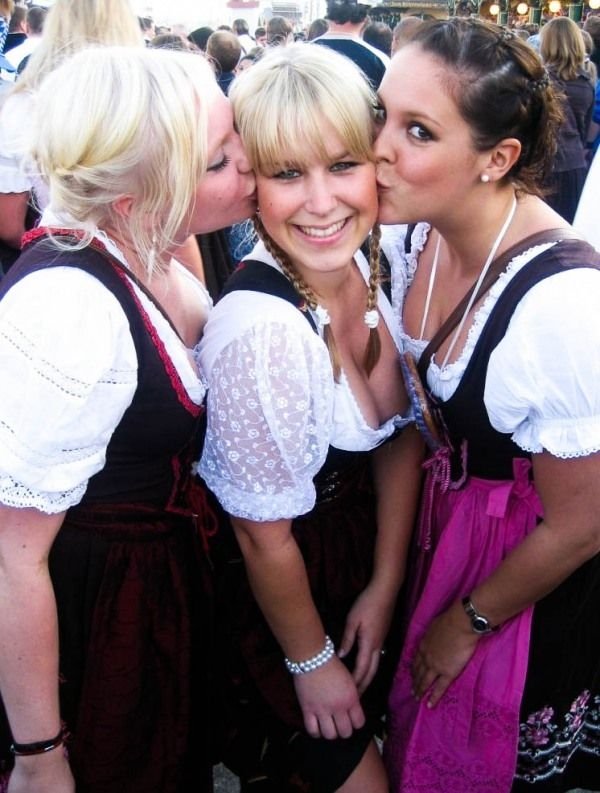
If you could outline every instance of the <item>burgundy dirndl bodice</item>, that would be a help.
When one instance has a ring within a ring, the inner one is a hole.
[[[67,746],[79,793],[182,793],[211,790],[210,717],[211,581],[205,551],[206,537],[217,525],[202,487],[191,484],[191,462],[198,457],[202,408],[190,400],[164,346],[139,301],[124,267],[102,249],[60,251],[37,232],[1,285],[0,295],[32,271],[50,266],[77,266],[100,281],[117,299],[128,319],[138,361],[138,384],[133,398],[108,444],[105,467],[91,478],[81,503],[69,509],[51,551],[49,563],[59,617],[61,715],[69,735]]]

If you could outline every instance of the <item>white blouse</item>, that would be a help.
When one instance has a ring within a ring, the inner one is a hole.
[[[315,503],[316,494],[313,479],[324,463],[330,444],[343,450],[366,451],[375,448],[409,420],[395,415],[375,429],[368,425],[343,373],[339,383],[335,383],[328,351],[324,342],[298,310],[284,299],[248,290],[227,294],[213,309],[197,351],[199,367],[205,374],[208,384],[207,408],[208,426],[199,472],[226,510],[236,516],[258,521],[292,518],[310,511]],[[392,307],[380,289],[378,308],[398,348],[399,338]],[[276,263],[260,242],[248,258],[261,260],[277,268]],[[355,259],[364,277],[368,282],[368,262],[359,251]],[[392,281],[396,268],[391,252]]]
[[[0,303],[0,369],[2,376],[0,395],[0,503],[13,507],[34,507],[48,514],[59,513],[78,503],[84,495],[89,478],[104,467],[107,446],[114,431],[133,398],[137,385],[137,357],[127,318],[120,304],[110,291],[90,274],[72,267],[54,267],[30,274],[12,287]],[[187,350],[171,326],[149,298],[134,284],[135,292],[170,356],[186,392],[195,404],[202,404],[206,388],[193,367]],[[208,311],[210,299],[204,287],[188,273]],[[125,264],[124,256],[100,231],[97,237]],[[52,216],[48,211],[42,220],[46,224]]]
[[[580,268],[566,271],[545,279],[531,288],[519,303],[510,321],[506,334],[491,354],[486,377],[484,400],[492,426],[500,432],[509,433],[516,444],[526,451],[539,452],[546,450],[560,458],[585,456],[600,450],[600,293],[600,270]],[[445,401],[451,397],[460,383],[477,341],[494,305],[510,281],[532,258],[556,243],[546,243],[532,248],[514,258],[492,287],[476,313],[464,347],[458,359],[440,369],[433,356],[427,372],[428,385],[436,396]],[[429,231],[428,224],[419,224],[413,233],[411,254],[407,256],[403,253],[403,238],[398,237],[399,253],[404,260],[407,285],[411,283]],[[418,358],[429,342],[415,340],[402,331],[404,346]]]

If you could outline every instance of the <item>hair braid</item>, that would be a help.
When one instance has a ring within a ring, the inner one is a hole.
[[[271,238],[266,231],[259,216],[255,214],[254,221],[255,229],[268,251],[280,265],[284,273],[298,293],[313,311],[317,308],[319,302],[314,292],[305,282],[293,266],[288,256]],[[338,350],[330,323],[323,327],[323,338],[328,350],[335,380],[338,383],[341,375],[341,364]]]
[[[377,310],[377,305],[378,293],[380,282],[380,248],[381,230],[379,224],[375,224],[371,232],[369,243],[369,263],[370,269],[367,299],[367,311]],[[379,332],[377,327],[371,327],[363,360],[363,367],[368,377],[370,376],[379,359],[381,351],[381,342]]]

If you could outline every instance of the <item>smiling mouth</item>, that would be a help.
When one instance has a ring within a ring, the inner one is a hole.
[[[297,226],[301,231],[308,236],[318,238],[324,238],[332,236],[342,229],[346,223],[346,219],[343,219],[326,227],[302,226]]]

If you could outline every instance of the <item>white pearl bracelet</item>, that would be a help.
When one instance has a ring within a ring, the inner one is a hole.
[[[323,649],[316,655],[304,661],[294,662],[287,658],[284,659],[287,670],[293,675],[299,675],[308,673],[321,667],[331,660],[335,654],[335,649],[334,644],[330,637],[326,635],[325,645]]]

